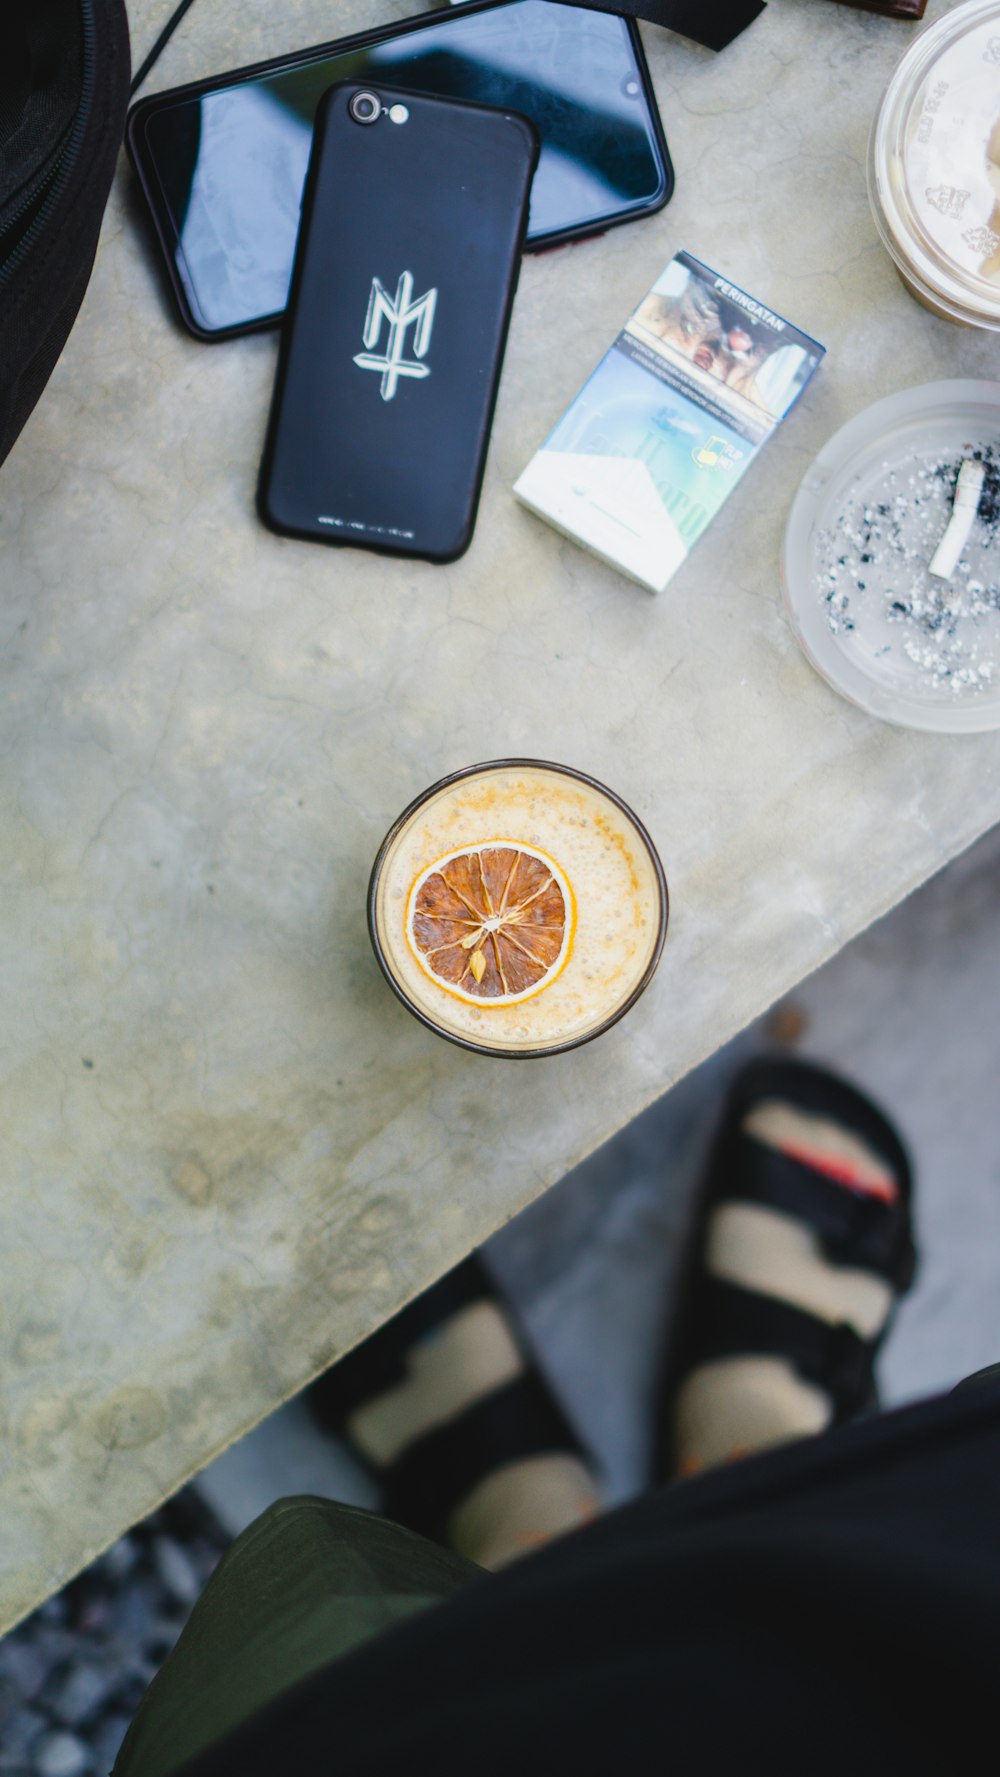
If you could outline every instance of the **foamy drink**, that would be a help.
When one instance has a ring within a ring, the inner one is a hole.
[[[369,921],[375,952],[392,987],[419,1018],[444,1036],[476,1049],[510,1055],[549,1053],[582,1043],[605,1029],[633,1004],[656,968],[667,927],[667,887],[657,854],[641,823],[614,794],[583,774],[545,762],[516,760],[477,766],[435,785],[399,818],[376,858],[369,893]]]

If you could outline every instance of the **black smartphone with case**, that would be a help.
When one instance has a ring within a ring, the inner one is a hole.
[[[214,341],[278,323],[286,305],[315,110],[324,91],[346,79],[364,88],[381,84],[515,111],[535,123],[542,150],[532,189],[526,247],[539,250],[650,213],[668,200],[674,177],[635,20],[555,0],[464,0],[461,4],[143,98],[129,113],[126,141],[159,241],[163,260],[183,322],[198,338]]]
[[[318,114],[259,488],[259,508],[267,524],[283,534],[445,562],[461,555],[471,539],[525,230],[538,141],[533,125],[516,113],[375,86],[341,83],[325,95]]]

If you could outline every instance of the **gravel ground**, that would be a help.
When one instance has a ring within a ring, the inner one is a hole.
[[[107,1777],[134,1712],[151,1679],[171,1649],[205,1583],[230,1540],[208,1509],[193,1493],[184,1492],[124,1537],[82,1574],[0,1641],[0,1777]]]

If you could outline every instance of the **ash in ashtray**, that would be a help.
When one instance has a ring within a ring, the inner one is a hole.
[[[915,454],[908,463],[887,463],[866,480],[864,492],[846,500],[837,529],[824,529],[818,536],[819,586],[831,632],[868,644],[869,654],[889,665],[895,653],[899,669],[925,689],[949,689],[957,695],[977,694],[1000,682],[1000,453],[996,445],[970,445],[951,457],[933,460]],[[950,519],[961,463],[970,457],[984,465],[984,482],[973,527],[951,581],[932,576],[927,569]]]

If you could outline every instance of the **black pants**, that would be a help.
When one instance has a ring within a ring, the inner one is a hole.
[[[932,1773],[939,1777],[995,1767],[1000,1730],[1000,1381],[797,1443],[644,1498],[557,1542],[498,1576],[475,1580],[446,1601],[322,1668],[185,1768],[185,1777],[269,1777],[330,1772],[349,1777],[415,1772],[441,1777],[634,1777],[638,1773],[796,1773]]]

